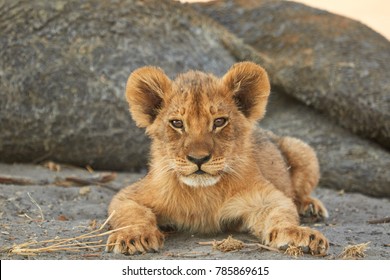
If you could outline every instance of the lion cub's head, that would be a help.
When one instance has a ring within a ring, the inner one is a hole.
[[[191,71],[180,75],[173,81],[169,79],[161,69],[154,67],[145,67],[138,69],[131,74],[127,82],[126,95],[132,116],[138,126],[145,127],[153,141],[152,150],[152,167],[159,172],[169,172],[185,184],[192,187],[211,186],[219,182],[222,177],[228,174],[234,174],[242,161],[251,154],[251,133],[256,121],[263,117],[270,90],[269,80],[264,69],[254,63],[244,62],[235,64],[221,79],[199,71]]]

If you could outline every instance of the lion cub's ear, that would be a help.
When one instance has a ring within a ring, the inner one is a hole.
[[[267,73],[263,68],[256,64],[251,62],[241,62],[233,65],[223,78],[224,83],[232,93],[235,101],[240,111],[250,120],[256,120],[260,119],[264,116],[268,97],[270,92],[270,85]]]
[[[148,67],[143,67],[136,70],[131,74],[127,82],[126,89],[126,98],[130,106],[130,111],[134,120],[139,127],[147,127],[153,123],[163,105],[164,97],[171,89],[171,81],[160,68],[147,66]]]

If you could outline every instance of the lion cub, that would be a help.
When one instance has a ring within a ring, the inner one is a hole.
[[[202,233],[213,233],[228,230],[246,231],[259,238],[264,244],[278,248],[284,248],[288,245],[295,245],[312,254],[324,254],[328,248],[328,241],[320,232],[299,225],[299,215],[317,218],[327,217],[327,211],[320,201],[309,196],[319,179],[319,167],[315,153],[308,145],[297,139],[289,137],[280,137],[256,127],[257,121],[263,118],[270,90],[270,84],[265,70],[252,62],[242,62],[234,65],[222,78],[196,71],[181,74],[172,82],[160,68],[144,67],[133,72],[127,81],[126,94],[132,116],[138,126],[144,127],[152,140],[150,170],[143,179],[120,191],[113,199],[109,207],[109,213],[115,212],[110,222],[113,229],[124,228],[111,234],[108,239],[106,250],[118,253],[133,254],[139,252],[156,251],[163,247],[164,236],[158,227],[173,226],[178,230]]]

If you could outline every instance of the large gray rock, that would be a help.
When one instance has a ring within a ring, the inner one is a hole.
[[[76,1],[47,0],[39,1],[21,0],[17,1],[1,1],[0,9],[0,161],[11,162],[29,162],[49,159],[79,165],[89,164],[98,169],[139,169],[145,167],[148,150],[148,143],[143,130],[138,129],[132,121],[124,97],[124,89],[128,75],[135,69],[148,64],[160,66],[170,75],[190,69],[198,69],[223,74],[235,60],[219,41],[218,36],[224,32],[211,24],[211,20],[192,12],[191,8],[166,0],[129,1],[99,0]]]
[[[267,60],[266,68],[270,74],[273,86],[287,93],[331,116],[336,121],[353,132],[376,141],[388,149],[390,148],[390,42],[382,36],[359,22],[321,10],[289,1],[271,0],[254,0],[250,1],[232,0],[223,1],[219,0],[204,4],[193,5],[200,11],[210,16],[225,26],[248,44],[256,48]]]
[[[42,1],[35,3],[26,0],[17,2],[10,1],[0,8],[0,155],[0,161],[36,161],[48,159],[80,165],[90,164],[97,169],[141,169],[146,166],[149,144],[142,130],[137,129],[131,120],[124,97],[124,87],[129,73],[137,67],[148,64],[159,65],[171,76],[191,68],[209,71],[221,76],[234,63],[234,59],[250,59],[268,67],[273,62],[206,18],[193,12],[189,7],[166,1],[128,1],[124,2],[88,0],[83,2],[73,1]],[[388,167],[390,163],[389,154],[381,148],[346,131],[313,110],[276,91],[273,95],[263,125],[279,134],[299,136],[315,147],[319,155],[322,171],[321,185],[378,196],[390,196]],[[11,25],[7,18],[12,18]]]
[[[281,135],[288,135],[297,137],[306,141],[316,150],[320,162],[321,172],[320,186],[351,192],[358,192],[373,196],[384,197],[390,197],[390,175],[388,171],[390,167],[390,153],[379,145],[361,137],[340,126],[327,116],[305,105],[294,98],[280,91],[280,88],[276,87],[271,94],[265,118],[259,125]],[[225,33],[220,37],[223,44],[228,47],[233,55],[239,60],[250,60],[262,65],[270,65],[271,61],[265,56],[229,33]]]

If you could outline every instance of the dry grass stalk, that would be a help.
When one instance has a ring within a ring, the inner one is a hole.
[[[35,200],[30,194],[28,191],[27,194],[29,197],[32,203],[39,209],[41,218],[41,222],[42,221],[46,220],[44,219],[44,215],[42,210],[38,203]]]
[[[242,241],[235,239],[230,235],[228,238],[224,239],[221,241],[214,241],[213,245],[213,249],[216,249],[223,252],[237,251],[242,249],[244,247],[244,243]]]
[[[25,255],[36,255],[40,253],[44,253],[66,251],[80,251],[80,249],[92,249],[96,248],[105,247],[106,245],[101,243],[104,241],[102,239],[98,240],[89,241],[86,239],[94,239],[105,236],[128,227],[128,226],[109,231],[103,232],[104,228],[109,221],[115,213],[114,211],[99,228],[95,230],[89,232],[72,238],[57,238],[48,240],[38,241],[32,241],[20,244],[16,244],[11,247],[4,250],[10,254]]]
[[[289,245],[284,254],[295,257],[296,258],[304,255],[304,254],[301,248],[293,245]]]
[[[345,247],[343,251],[339,256],[340,258],[345,259],[355,259],[364,258],[365,256],[365,251],[369,248],[368,246],[370,242],[366,242],[368,243],[364,243],[353,245],[349,245]]]

